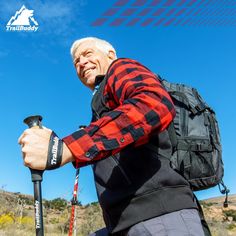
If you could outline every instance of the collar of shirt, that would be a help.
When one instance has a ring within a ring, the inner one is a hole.
[[[98,75],[97,77],[96,75],[95,82],[95,86],[93,91],[93,95],[96,93],[100,86],[100,84],[104,78],[106,76],[104,75]]]
[[[101,83],[105,76],[106,75],[97,75],[95,79],[95,87]]]

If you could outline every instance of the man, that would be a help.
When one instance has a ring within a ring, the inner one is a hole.
[[[97,236],[114,235],[144,236],[149,235],[173,235],[177,236],[188,235],[195,235],[200,236],[204,235],[193,194],[187,181],[170,167],[168,156],[171,155],[171,144],[166,129],[175,116],[175,111],[171,99],[157,77],[148,69],[136,61],[124,58],[117,60],[115,50],[107,41],[90,37],[75,41],[71,48],[71,52],[78,77],[84,85],[93,90],[92,109],[92,121],[86,128],[79,130],[57,142],[53,142],[57,136],[48,129],[27,129],[19,139],[22,149],[25,165],[33,169],[52,169],[73,161],[78,168],[92,163],[99,201],[102,208],[106,229],[100,230],[91,235]],[[54,147],[54,155],[50,155],[53,145]],[[156,151],[149,145],[156,146]],[[57,151],[55,155],[55,145]]]

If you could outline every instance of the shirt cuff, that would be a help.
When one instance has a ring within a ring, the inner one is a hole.
[[[90,164],[90,163],[94,157],[98,154],[98,149],[97,147],[91,138],[84,129],[77,131],[66,137],[62,139],[72,153],[75,158],[75,164],[72,164],[76,167],[79,167],[84,166]]]

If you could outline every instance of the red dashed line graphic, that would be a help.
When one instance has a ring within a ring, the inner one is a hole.
[[[96,27],[106,25],[115,27],[122,26],[140,26],[144,27],[151,26],[159,27],[182,26],[236,26],[236,0],[116,0],[111,6],[102,13],[100,17],[94,20],[91,25]]]

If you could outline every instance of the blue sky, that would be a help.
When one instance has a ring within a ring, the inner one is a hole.
[[[0,156],[1,160],[0,171],[0,187],[9,191],[33,194],[30,172],[23,164],[20,149],[17,143],[17,139],[26,127],[22,122],[24,118],[32,114],[39,114],[43,116],[43,125],[52,129],[61,137],[66,136],[76,130],[80,124],[89,124],[91,116],[90,107],[91,91],[84,87],[77,78],[71,60],[69,50],[73,41],[81,37],[94,36],[103,38],[111,42],[117,50],[118,57],[128,57],[138,60],[156,73],[173,82],[185,83],[197,88],[207,102],[215,109],[219,123],[223,148],[223,155],[225,166],[225,182],[231,190],[231,193],[236,193],[235,174],[236,159],[235,142],[236,124],[236,111],[235,107],[236,95],[235,91],[236,83],[236,44],[236,26],[226,25],[153,26],[153,25],[142,26],[138,24],[131,26],[122,25],[116,26],[109,25],[115,16],[107,17],[107,23],[100,26],[91,25],[118,1],[111,0],[107,1],[95,0],[60,0],[56,2],[49,0],[40,1],[0,0],[0,113]],[[42,185],[44,198],[51,199],[58,197],[70,199],[73,187],[75,171],[70,164],[57,170],[45,172]],[[38,32],[6,32],[6,25],[9,20],[23,5],[34,10],[34,18],[39,24]],[[94,186],[92,173],[89,166],[81,170],[79,185],[79,199],[84,204],[97,200]],[[212,197],[220,195],[217,187],[196,193],[200,199]]]

